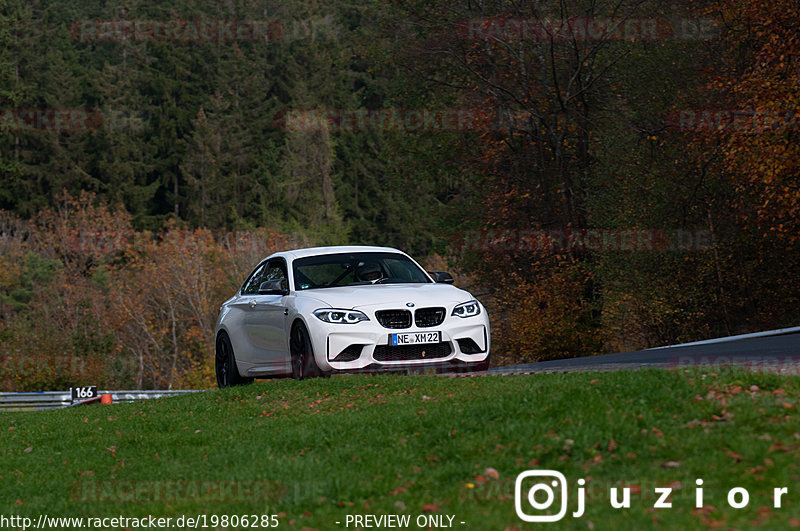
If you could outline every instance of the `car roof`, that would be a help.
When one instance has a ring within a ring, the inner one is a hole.
[[[389,252],[406,254],[397,249],[389,247],[367,246],[357,246],[337,246],[315,247],[291,250],[284,251],[273,254],[272,256],[282,256],[292,260],[300,258],[330,254],[349,253],[376,252]]]

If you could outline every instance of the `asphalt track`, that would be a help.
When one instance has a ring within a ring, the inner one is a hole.
[[[635,370],[647,368],[679,368],[697,366],[719,367],[735,365],[754,370],[766,370],[789,375],[800,375],[800,327],[757,333],[757,337],[732,337],[691,344],[662,347],[648,350],[550,361],[492,368],[488,373],[500,376],[505,375],[568,372]],[[0,409],[11,410],[51,409],[70,405],[70,393],[65,391],[44,393],[0,393]],[[115,393],[114,402],[149,398],[192,391],[103,391],[100,393]],[[452,377],[458,373],[449,373]]]
[[[556,360],[493,368],[488,372],[492,374],[521,374],[562,372],[631,370],[649,368],[678,368],[696,366],[718,367],[736,365],[755,370],[767,370],[785,374],[800,374],[800,333],[795,332],[765,337],[754,337],[738,339],[730,338],[717,342],[698,344],[679,345],[639,351]]]

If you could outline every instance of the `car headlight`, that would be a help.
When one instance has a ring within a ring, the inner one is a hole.
[[[468,302],[460,304],[454,307],[451,315],[463,318],[475,316],[480,314],[480,306],[477,300],[473,300]]]
[[[363,312],[354,310],[338,309],[320,309],[315,311],[314,310],[314,315],[321,320],[328,323],[341,324],[354,324],[363,321],[368,321],[369,319]]]

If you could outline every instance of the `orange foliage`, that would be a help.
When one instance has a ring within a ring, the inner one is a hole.
[[[564,358],[596,354],[602,351],[603,343],[600,330],[592,327],[588,321],[593,311],[583,294],[591,276],[577,263],[566,264],[544,271],[546,275],[528,279],[511,272],[504,283],[506,287],[504,295],[493,299],[493,348],[495,364],[506,364]]]
[[[0,372],[0,386],[7,390],[59,390],[74,385],[96,385],[107,388],[192,388],[213,386],[213,331],[219,304],[231,295],[249,269],[260,258],[289,244],[285,237],[265,229],[240,233],[213,233],[207,230],[182,230],[170,225],[161,234],[132,231],[127,213],[95,202],[94,196],[85,192],[76,198],[64,193],[55,209],[44,210],[29,224],[0,213],[2,228],[0,264],[0,335],[4,364]]]
[[[800,140],[800,23],[800,4],[791,0],[725,0],[714,7],[726,22],[727,32],[725,36],[727,47],[731,52],[719,75],[715,76],[709,88],[720,95],[732,109],[748,111],[745,118],[722,130],[725,163],[742,196],[751,200],[745,215],[759,226],[763,233],[771,232],[796,243],[800,237]]]

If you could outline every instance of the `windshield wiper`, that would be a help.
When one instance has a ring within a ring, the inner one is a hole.
[[[373,284],[380,284],[392,282],[393,283],[414,283],[413,281],[409,281],[405,280],[395,277],[385,277],[375,281]]]

